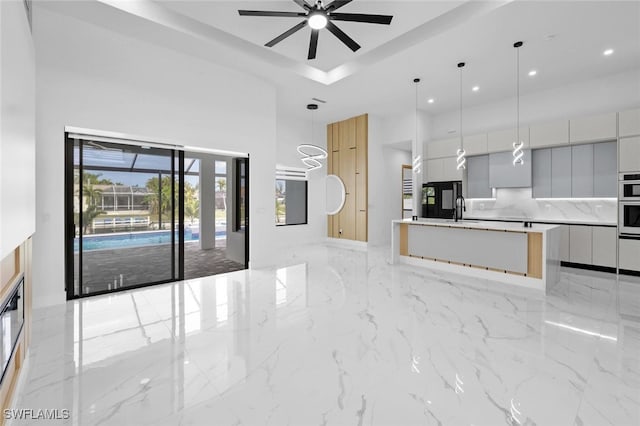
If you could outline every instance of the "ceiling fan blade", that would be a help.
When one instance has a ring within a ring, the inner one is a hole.
[[[309,47],[308,58],[309,60],[317,58],[316,57],[317,48],[318,42],[319,30],[313,29],[312,29],[310,42]]]
[[[251,16],[274,17],[304,17],[307,15],[302,12],[294,12],[272,11],[267,11],[245,10],[238,10],[240,16]]]
[[[305,0],[292,0],[301,7],[306,10],[311,10],[312,8],[312,6],[308,4]]]
[[[352,1],[353,0],[336,0],[331,3],[325,7],[325,11],[329,12],[335,10],[344,6]]]
[[[272,40],[265,44],[265,46],[270,47],[272,47],[286,38],[305,27],[307,25],[307,21],[305,20],[298,24],[283,33]]]
[[[345,44],[354,52],[358,50],[361,46],[345,33],[334,24],[330,21],[328,21],[326,27],[329,31],[333,34]]]
[[[366,14],[354,13],[332,13],[328,15],[329,19],[340,21],[348,21],[366,23],[381,24],[388,25],[391,23],[393,16],[387,15]]]

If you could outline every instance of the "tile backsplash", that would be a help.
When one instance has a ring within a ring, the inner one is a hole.
[[[596,199],[581,198],[577,199],[532,199],[532,188],[501,188],[495,190],[496,199],[471,199],[466,201],[466,217],[481,219],[525,219],[543,221],[558,221],[613,224],[617,223],[617,200],[613,198],[607,199],[600,198]]]

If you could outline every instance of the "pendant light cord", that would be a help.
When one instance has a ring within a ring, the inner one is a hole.
[[[413,80],[415,81],[415,138],[416,150],[418,146],[418,86],[419,80],[417,81]]]
[[[516,93],[517,91],[517,130],[516,128],[517,134],[517,139],[516,143],[520,143],[519,131],[520,121],[519,122],[520,114],[520,109],[519,96],[520,98],[519,89],[519,81],[520,73],[519,68],[520,70],[519,63],[520,63],[519,58],[519,47],[520,49],[519,45],[516,49],[517,68],[516,66],[517,73],[516,84],[517,88]]]
[[[460,108],[459,117],[459,121],[460,143],[460,147],[463,151],[463,145],[462,124],[462,105],[463,99],[462,78],[462,68],[464,67],[459,67],[459,78],[460,82],[459,87],[459,110]]]

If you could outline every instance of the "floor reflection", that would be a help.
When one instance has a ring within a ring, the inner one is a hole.
[[[72,417],[63,424],[165,425],[184,424],[374,424],[638,424],[640,420],[640,279],[563,269],[561,282],[546,298],[494,282],[387,263],[386,250],[373,248],[366,252],[317,246],[293,252],[283,268],[250,270],[75,301],[63,306],[36,311],[26,380],[17,403],[18,408],[69,408]]]

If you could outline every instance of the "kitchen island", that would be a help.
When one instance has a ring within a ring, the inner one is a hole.
[[[546,293],[559,279],[560,257],[560,227],[555,225],[535,224],[530,227],[524,227],[522,223],[471,221],[467,220],[461,221],[420,219],[416,221],[406,220],[392,220],[392,263],[403,263],[478,277],[526,287]]]

